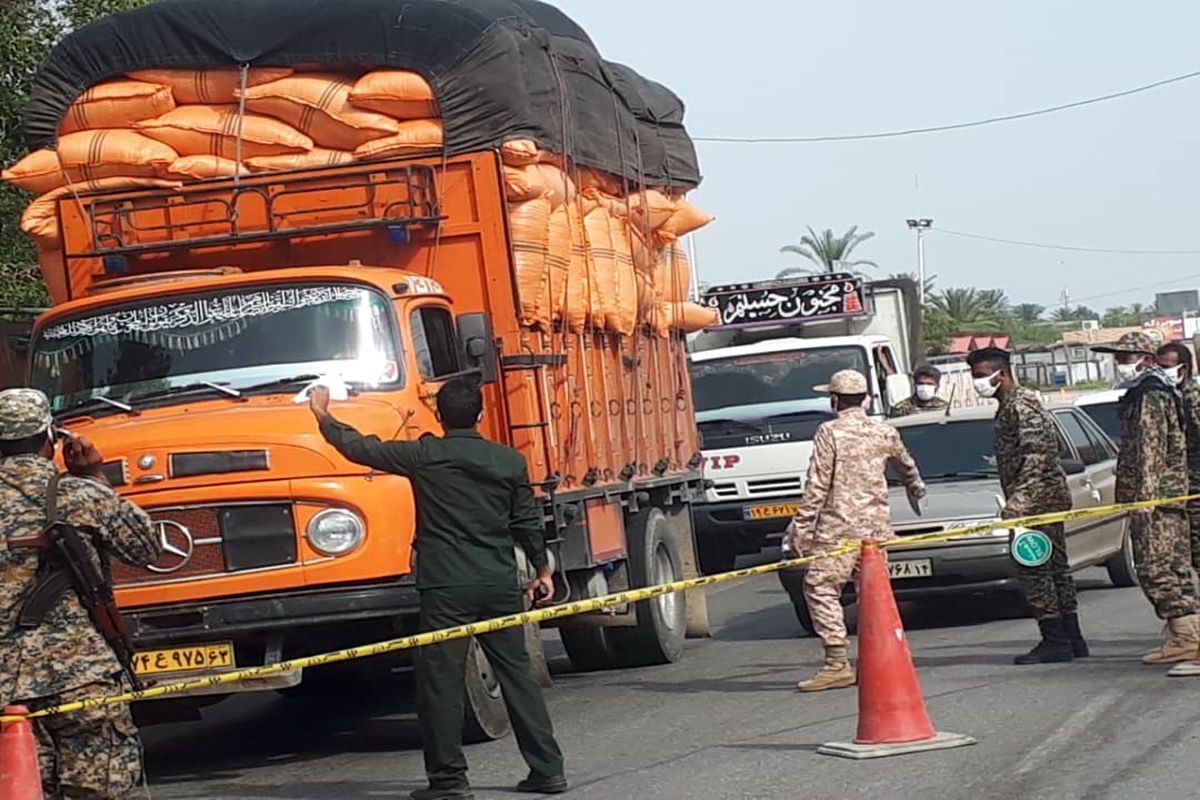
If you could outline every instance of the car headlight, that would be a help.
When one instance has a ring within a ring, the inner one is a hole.
[[[333,556],[345,554],[359,546],[365,537],[365,524],[357,514],[345,509],[326,509],[313,516],[306,527],[306,537],[314,548],[323,554]]]

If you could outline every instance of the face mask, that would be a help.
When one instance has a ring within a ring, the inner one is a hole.
[[[1131,364],[1116,364],[1116,373],[1119,379],[1123,381],[1128,381],[1136,378],[1139,373],[1139,364],[1135,363]]]
[[[984,398],[990,398],[994,396],[998,390],[998,386],[991,381],[1000,373],[995,372],[990,375],[982,378],[974,379],[973,384],[978,395]]]
[[[1162,370],[1170,381],[1177,384],[1182,382],[1180,373],[1183,365],[1178,365],[1168,368],[1162,368]]]
[[[919,400],[927,402],[935,397],[936,390],[935,386],[927,384],[918,384],[916,387],[916,396]]]

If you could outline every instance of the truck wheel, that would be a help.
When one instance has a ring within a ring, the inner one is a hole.
[[[734,543],[725,538],[712,536],[697,537],[696,545],[700,569],[703,575],[709,575],[731,571],[735,568],[738,555],[737,549]]]
[[[476,640],[472,639],[468,653],[466,669],[463,737],[465,743],[477,743],[499,739],[508,733],[510,725],[499,683],[484,652]]]
[[[1124,588],[1138,586],[1138,581],[1130,534],[1126,523],[1121,549],[1116,553],[1104,564],[1111,582],[1115,587]]]
[[[793,601],[793,605],[797,620],[802,630],[803,636],[810,637],[815,635],[815,627],[807,604],[803,597],[801,597]]]
[[[604,627],[559,627],[560,638],[574,668],[586,672],[606,670],[612,668],[615,664]]]
[[[621,666],[644,666],[674,662],[681,658],[686,630],[686,596],[683,592],[659,596],[636,604],[637,625],[633,627],[615,627],[607,630],[606,635]],[[628,520],[629,552],[628,564],[632,587],[638,588],[673,582],[681,579],[683,574],[680,556],[665,514],[660,508],[648,508]]]

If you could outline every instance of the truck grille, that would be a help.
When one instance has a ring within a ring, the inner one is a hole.
[[[149,512],[164,552],[155,564],[145,568],[131,566],[115,559],[111,561],[113,582],[117,587],[180,581],[293,563],[297,560],[297,546],[290,504],[264,503],[220,506],[199,506],[153,509]],[[252,543],[254,559],[246,559],[247,542]]]
[[[797,477],[772,478],[756,479],[744,481],[719,481],[713,483],[710,490],[717,499],[722,500],[769,495],[790,494],[796,495],[801,493],[802,485],[801,479]]]

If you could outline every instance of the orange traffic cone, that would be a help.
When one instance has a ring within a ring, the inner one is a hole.
[[[0,723],[0,800],[43,800],[43,796],[36,743],[31,724],[26,718],[18,721]],[[9,706],[4,709],[4,716],[25,716],[29,711],[23,706]]]
[[[873,541],[864,542],[860,561],[858,696],[859,714],[857,734],[854,743],[828,743],[817,749],[819,753],[861,759],[962,746],[976,743],[970,736],[936,732],[930,721],[896,604],[882,553]]]

